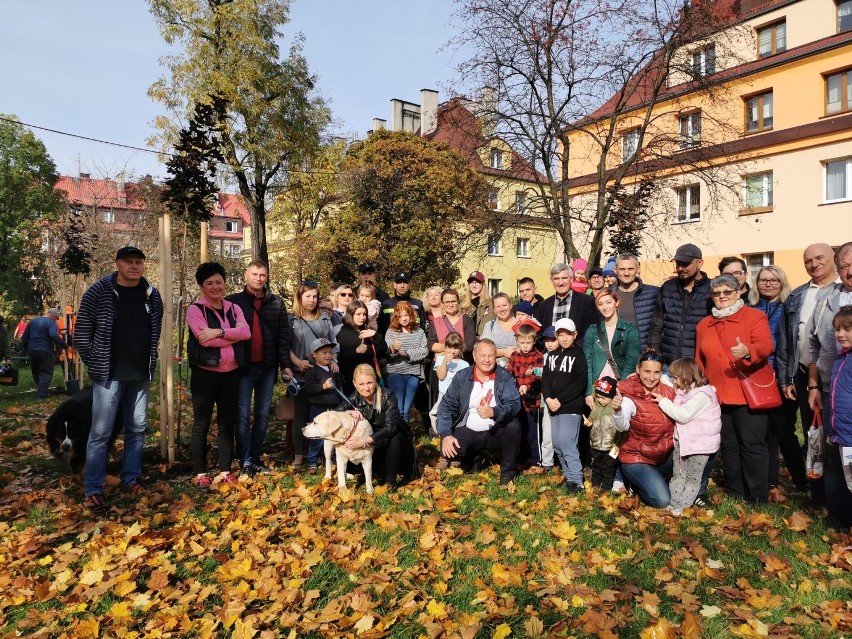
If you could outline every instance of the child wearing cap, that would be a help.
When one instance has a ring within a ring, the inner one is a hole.
[[[515,378],[521,398],[521,404],[526,420],[524,431],[529,451],[529,463],[539,466],[543,463],[539,442],[539,413],[541,394],[541,378],[543,363],[543,355],[535,346],[537,330],[534,325],[525,322],[514,325],[518,349],[510,357],[507,369]]]
[[[542,400],[543,398],[539,395],[539,401],[540,409],[539,413],[540,419],[540,441],[541,459],[542,467],[548,470],[552,469],[554,465],[554,454],[552,436],[551,416],[547,406]],[[556,338],[554,326],[549,326],[542,330],[540,336],[543,347],[543,362],[549,353],[553,352],[559,348]]]
[[[310,421],[325,411],[332,410],[340,403],[340,396],[337,389],[343,388],[342,378],[339,373],[332,373],[330,366],[332,359],[332,350],[337,345],[326,338],[317,338],[311,344],[310,348],[314,365],[304,374],[304,392],[308,395],[309,405],[309,416]],[[318,469],[318,459],[323,449],[322,439],[310,439],[308,447],[307,460],[309,471],[314,472]]]
[[[556,454],[562,468],[564,479],[563,486],[570,493],[580,493],[584,492],[582,469],[578,448],[578,440],[585,404],[585,392],[587,381],[587,365],[585,356],[581,348],[575,343],[577,332],[574,322],[568,318],[562,318],[555,323],[554,327],[558,348],[545,356],[542,377],[542,395],[551,415],[552,438]]]
[[[592,464],[591,485],[608,492],[612,489],[617,465],[617,460],[619,448],[617,442],[617,432],[614,425],[612,400],[615,396],[617,391],[617,380],[610,376],[604,376],[594,382],[593,389],[594,405],[588,418],[584,418],[585,425],[591,428],[590,437]]]

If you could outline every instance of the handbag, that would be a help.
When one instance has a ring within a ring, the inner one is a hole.
[[[815,411],[812,422],[807,434],[806,470],[808,478],[813,479],[818,479],[823,476],[824,468],[824,451],[822,433],[822,419],[820,411]]]
[[[295,409],[295,403],[293,395],[287,395],[278,399],[275,406],[275,419],[281,421],[291,421],[294,419]]]
[[[0,385],[9,386],[17,386],[19,379],[19,369],[13,366],[2,366],[0,369]]]
[[[753,410],[767,410],[779,407],[783,405],[774,370],[767,361],[759,368],[748,375],[742,372],[728,350],[722,343],[717,324],[717,334],[722,348],[728,352],[732,365],[738,376],[742,390],[749,408]]]

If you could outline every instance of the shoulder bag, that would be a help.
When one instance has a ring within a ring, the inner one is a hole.
[[[733,368],[737,373],[748,407],[753,410],[768,410],[782,406],[782,401],[774,370],[767,360],[757,369],[747,375],[738,367],[736,362],[722,342],[718,323],[716,329],[721,348],[727,352],[731,360]]]

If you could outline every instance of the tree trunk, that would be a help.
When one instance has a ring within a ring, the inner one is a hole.
[[[269,264],[266,231],[266,212],[263,203],[258,204],[257,202],[252,201],[248,202],[251,216],[251,243],[252,259],[257,259]]]

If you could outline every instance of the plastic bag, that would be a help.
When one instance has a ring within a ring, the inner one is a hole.
[[[824,468],[824,447],[822,433],[822,422],[820,412],[815,412],[813,422],[807,433],[807,445],[806,466],[807,476],[811,479],[818,479],[823,476]]]

